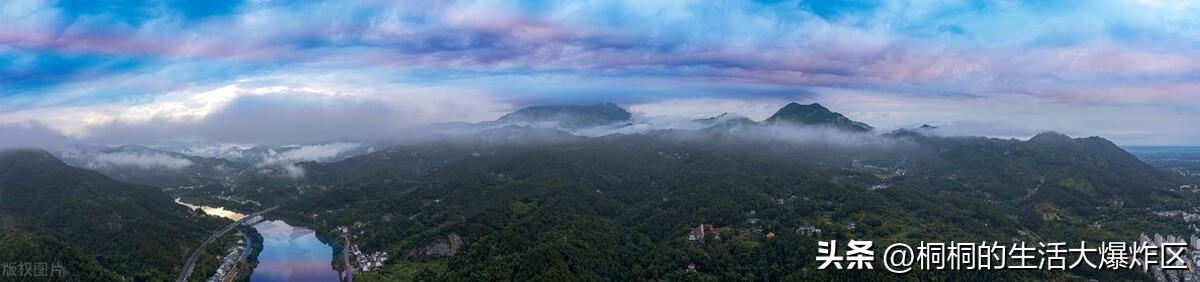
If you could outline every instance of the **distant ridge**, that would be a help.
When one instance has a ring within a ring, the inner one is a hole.
[[[602,103],[591,105],[568,105],[546,106],[535,106],[527,107],[505,115],[496,120],[496,123],[506,124],[523,123],[555,123],[562,128],[583,128],[609,125],[629,121],[633,115],[623,108],[612,103]]]

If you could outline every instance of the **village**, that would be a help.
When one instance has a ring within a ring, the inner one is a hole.
[[[350,243],[345,250],[346,255],[350,256],[350,262],[352,267],[357,271],[364,272],[368,272],[382,268],[390,255],[385,251],[381,251],[370,253],[364,253],[357,244]],[[351,233],[351,229],[345,226],[341,226],[336,229],[348,238],[357,238],[357,236]],[[366,225],[360,222],[355,222],[355,227],[360,228]]]
[[[775,232],[766,230],[762,225],[762,219],[756,216],[758,211],[752,210],[746,213],[747,218],[745,222],[747,227],[735,228],[728,226],[717,226],[713,224],[703,223],[689,229],[686,236],[686,242],[693,244],[707,244],[705,243],[734,239],[731,237],[748,237],[757,238],[763,240],[774,240],[778,237]],[[814,225],[800,225],[793,230],[797,235],[808,237],[821,237],[823,233],[822,229]],[[697,264],[689,261],[686,267],[686,272],[698,272]],[[776,199],[778,203],[782,205],[790,201],[800,200],[797,196],[792,196],[786,199],[782,198]],[[857,224],[853,222],[849,222],[845,227],[851,231],[856,230]],[[810,198],[804,197],[805,202]]]
[[[1176,189],[1171,189],[1176,191],[1183,192],[1200,193],[1200,185],[1183,184],[1185,185],[1181,185]]]
[[[233,281],[238,275],[249,254],[248,252],[250,240],[244,232],[239,232],[239,236],[243,238],[236,241],[236,244],[222,260],[220,265],[212,276],[205,281],[212,282],[222,282]]]

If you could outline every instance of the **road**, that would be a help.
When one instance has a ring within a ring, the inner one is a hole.
[[[250,256],[252,244],[251,238],[247,234],[246,232],[241,232],[243,243],[243,249],[242,255],[238,258],[238,262],[236,263],[234,268],[232,268],[231,272],[226,275],[223,281],[226,282],[232,281],[237,278],[239,271],[247,271],[247,269],[243,269],[248,265],[242,265],[247,263]]]
[[[346,243],[343,248],[342,255],[343,253],[343,261],[344,265],[343,269],[345,273],[343,277],[343,281],[348,282],[353,282],[352,274],[353,272],[353,267],[350,262],[350,250],[349,246],[352,244],[350,240],[350,235],[343,233]]]
[[[218,231],[202,242],[200,246],[192,250],[187,261],[181,270],[181,271],[175,282],[186,282],[188,278],[194,270],[196,260],[208,244],[220,237],[240,224],[256,217],[278,208],[278,206],[275,206],[247,215],[241,219],[230,224]]]

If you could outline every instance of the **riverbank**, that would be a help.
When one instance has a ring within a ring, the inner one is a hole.
[[[252,225],[238,227],[257,237],[251,238],[253,246],[246,252],[247,258],[236,267],[229,270],[225,280],[266,282],[298,280],[309,281],[337,281],[340,276],[332,265],[335,257],[333,244],[327,243],[336,241],[306,227],[289,224],[287,216],[279,217],[272,215],[272,219],[264,220]],[[226,208],[192,204],[177,198],[176,203],[201,210],[206,213],[231,219],[240,219],[246,216]],[[192,275],[188,281],[200,281],[196,277],[209,277],[212,273]],[[216,272],[215,267],[207,272]]]

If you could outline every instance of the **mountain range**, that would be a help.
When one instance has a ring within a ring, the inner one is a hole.
[[[692,120],[687,128],[641,126],[646,121],[613,103],[583,106],[534,106],[486,122],[453,126],[458,132],[433,141],[370,147],[339,147],[330,158],[290,158],[285,162],[266,162],[269,158],[204,157],[149,147],[125,146],[58,154],[78,166],[97,169],[108,176],[68,166],[44,152],[13,152],[2,179],[0,206],[19,229],[53,234],[83,254],[111,252],[74,228],[28,223],[77,211],[40,210],[29,204],[63,202],[95,209],[87,212],[108,215],[108,209],[126,212],[94,222],[77,220],[71,225],[112,228],[112,222],[139,222],[164,230],[191,217],[171,207],[170,198],[147,185],[159,186],[174,196],[248,212],[277,204],[283,206],[272,214],[328,234],[339,227],[353,226],[356,246],[365,251],[395,254],[382,269],[354,275],[363,281],[596,280],[733,280],[896,279],[885,272],[815,271],[816,240],[866,239],[890,242],[946,241],[1131,240],[1141,233],[1191,234],[1183,219],[1158,216],[1160,210],[1189,210],[1198,203],[1193,195],[1174,189],[1189,180],[1147,164],[1101,137],[1075,138],[1049,131],[1026,140],[941,136],[932,125],[883,133],[820,105],[789,103],[765,120],[755,121],[732,114]],[[1077,270],[1065,272],[921,272],[909,279],[1144,279],[1144,273]],[[114,170],[88,165],[116,153],[159,154],[188,161],[186,166],[129,166]],[[731,227],[724,239],[697,243],[686,238],[692,228],[703,224]],[[107,255],[97,257],[98,273],[129,275],[130,269],[113,267]],[[797,231],[803,227],[824,230],[818,237]],[[152,243],[169,250],[173,239]],[[123,185],[108,177],[139,183]],[[23,176],[49,171],[44,177]]]
[[[1026,140],[938,136],[931,125],[883,133],[816,104],[789,104],[767,120],[756,121],[729,115],[693,121],[705,125],[698,129],[658,129],[632,134],[618,133],[593,137],[571,134],[587,127],[539,127],[523,123],[505,124],[503,118],[471,133],[433,142],[395,146],[337,162],[300,164],[308,172],[302,181],[242,193],[246,198],[284,204],[284,211],[321,229],[356,225],[362,249],[397,254],[420,253],[452,234],[465,243],[450,257],[410,256],[391,261],[385,270],[364,274],[362,279],[503,280],[557,280],[571,278],[589,280],[812,280],[828,274],[810,270],[816,242],[793,231],[805,225],[825,230],[825,239],[866,238],[889,241],[1016,240],[1035,241],[1042,237],[1065,241],[1134,238],[1141,232],[1190,234],[1182,220],[1159,217],[1151,211],[1191,208],[1195,197],[1173,190],[1182,179],[1147,165],[1102,137],[1074,138],[1050,131]],[[1009,272],[970,277],[993,279],[1063,279],[1068,278],[1139,279],[1137,274],[1078,272],[1059,274]],[[748,231],[730,242],[696,245],[685,240],[688,230],[702,223]],[[591,123],[576,122],[594,116],[594,108],[553,107],[553,117],[603,129],[639,122],[600,118]],[[921,277],[964,278],[968,274],[947,274]],[[687,272],[687,264],[697,264],[698,272]],[[764,240],[766,232],[777,234],[776,240]],[[868,271],[865,279],[885,279]]]

